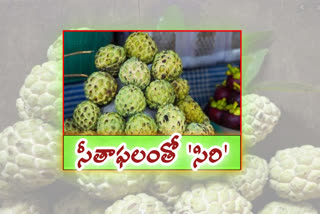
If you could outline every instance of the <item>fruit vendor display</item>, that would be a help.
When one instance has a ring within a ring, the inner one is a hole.
[[[181,59],[178,54],[171,50],[164,50],[158,53],[157,45],[148,34],[143,32],[135,32],[128,37],[123,47],[110,44],[100,48],[95,55],[95,63],[97,71],[93,72],[87,79],[85,83],[84,89],[87,100],[77,105],[73,114],[73,118],[66,118],[64,123],[65,129],[65,134],[83,135],[87,134],[108,135],[146,135],[165,134],[169,135],[175,132],[184,133],[188,135],[214,135],[214,130],[200,106],[189,94],[190,87],[187,80],[179,78],[183,71]],[[237,112],[236,107],[230,106],[230,112]],[[147,65],[150,64],[151,71]],[[114,107],[106,107],[114,105]]]

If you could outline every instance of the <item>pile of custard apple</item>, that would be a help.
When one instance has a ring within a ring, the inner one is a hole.
[[[214,130],[209,120],[197,102],[192,99],[189,95],[189,88],[188,81],[180,77],[183,72],[182,62],[178,54],[172,50],[164,50],[159,52],[156,44],[149,34],[144,32],[133,32],[127,39],[123,47],[112,44],[109,44],[99,49],[95,56],[95,64],[97,71],[92,73],[86,80],[84,88],[86,100],[77,105],[73,114],[73,118],[66,119],[64,122],[64,128],[65,134],[96,135],[151,135],[162,134],[169,135],[176,132],[187,135],[214,135]],[[106,106],[113,106],[113,110],[105,112]]]

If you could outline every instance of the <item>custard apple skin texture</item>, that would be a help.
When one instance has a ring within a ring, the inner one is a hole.
[[[96,68],[100,71],[105,71],[109,73],[114,76],[118,74],[120,67],[124,62],[126,60],[126,56],[124,48],[122,47],[111,44],[107,45],[107,46],[99,48],[95,56],[95,62]]]
[[[32,119],[18,122],[13,125],[8,127],[0,133],[0,144],[1,148],[0,155],[0,197],[9,197],[13,194],[20,194],[23,192],[28,192],[49,184],[53,183],[56,179],[60,177],[60,164],[59,149],[61,142],[61,133],[50,125],[45,123],[38,119]]]
[[[172,87],[173,86],[175,94],[176,100],[182,100],[189,94],[190,86],[188,85],[188,81],[184,79],[180,78],[177,79],[171,82]]]
[[[152,82],[151,82],[149,86],[147,88],[145,93],[146,99],[148,106],[152,109],[157,109],[167,104],[173,104],[175,99],[174,91],[172,85],[171,87],[170,83],[164,80],[156,80]]]
[[[120,172],[122,173],[114,172],[116,173],[108,172],[107,174],[102,172],[80,172],[82,173],[77,173],[77,177],[76,182],[82,191],[86,192],[86,193],[95,198],[103,200],[117,200],[122,198],[127,195],[140,193],[145,191],[150,182],[151,176],[146,174],[139,174],[132,172]]]
[[[114,98],[116,94],[117,90],[117,83],[115,79],[109,74],[104,72],[93,72],[88,78],[85,84],[85,85],[84,89],[86,98],[98,105],[105,105],[111,102]]]
[[[311,199],[320,198],[320,148],[309,145],[305,145],[300,147],[290,148],[278,151],[274,157],[271,160],[269,164],[270,174],[270,185],[273,190],[277,193],[279,197],[288,199],[292,201],[301,201]]]
[[[75,123],[73,119],[71,118],[67,118],[64,122],[64,134],[68,135],[68,134],[72,135],[73,134],[77,134],[81,132],[81,131]]]
[[[135,57],[139,59],[143,62],[147,64],[151,63],[153,60],[155,55],[158,51],[158,50],[157,46],[153,40],[147,33],[143,32],[133,32],[127,39],[124,46],[128,58]]]
[[[133,85],[129,85],[121,88],[116,97],[115,102],[115,107],[117,111],[120,115],[125,117],[127,116],[131,116],[137,113],[143,112],[145,110],[146,104],[146,100],[143,93],[139,87]]]
[[[132,58],[128,60],[121,66],[119,74],[119,77],[122,83],[126,85],[130,85],[129,84],[137,86],[143,90],[144,89],[149,85],[151,77],[151,74],[149,69],[147,65],[141,61],[134,57],[132,57]]]
[[[243,141],[246,146],[251,147],[257,143],[265,139],[268,134],[271,133],[274,127],[278,122],[281,113],[278,107],[269,100],[268,98],[254,94],[249,94],[242,97],[242,110],[243,108],[242,117],[242,125]]]
[[[24,84],[20,90],[20,98],[17,99],[16,104],[19,114],[20,118],[24,120],[29,119],[40,119],[48,123],[58,126],[62,126],[62,62],[50,61],[44,63],[40,65],[35,66],[25,80]]]
[[[193,100],[192,98],[186,97],[185,99],[178,102],[177,105],[184,114],[186,118],[186,122],[189,123],[195,122],[196,123],[201,123],[204,121],[205,115],[198,103]]]
[[[213,127],[211,125],[207,125],[198,123],[192,123],[188,124],[184,133],[184,135],[213,135],[214,133]]]
[[[152,135],[157,134],[157,125],[153,118],[143,113],[139,113],[129,118],[128,122],[126,124],[125,133],[128,135]]]
[[[98,134],[113,135],[119,135],[124,133],[125,127],[125,121],[119,114],[114,112],[109,112],[111,113],[106,113],[101,116],[98,121],[97,130]]]
[[[133,195],[129,195],[125,197],[121,200],[116,201],[113,205],[106,209],[105,214],[143,214],[170,214],[170,212],[165,208],[164,204],[155,198],[144,193],[139,193],[141,194]]]
[[[158,129],[160,133],[170,135],[176,132],[179,133],[183,133],[185,129],[185,117],[182,111],[177,107],[171,104],[169,104],[159,108],[159,109],[156,114],[155,118],[158,125]]]
[[[236,190],[244,197],[248,200],[252,201],[262,194],[265,185],[268,179],[269,172],[268,165],[267,161],[257,156],[251,155],[245,155],[243,159],[244,159],[244,169],[239,173],[230,175],[227,179],[230,186]]]
[[[30,200],[26,199],[20,199],[18,200],[7,200],[3,202],[0,208],[0,214],[41,214],[48,213],[48,210],[46,210],[41,206],[41,202],[37,200],[31,199]]]
[[[182,64],[181,60],[177,53],[171,50],[167,50],[161,52],[157,54],[156,55],[153,62],[151,70],[152,76],[156,79],[163,80],[172,81],[176,79],[181,75],[183,71]]]
[[[227,185],[222,183],[216,183],[212,182],[205,184],[197,184],[191,187],[191,190],[183,193],[182,194],[175,206],[175,210],[172,214],[252,214],[251,210],[252,208],[251,203],[244,198],[237,192],[231,188]]]
[[[89,101],[86,100],[77,105],[77,106],[74,111],[73,115],[73,119],[77,126],[81,128],[83,131],[87,131],[94,130],[97,128],[97,123],[99,118],[101,114],[100,108],[95,104],[93,102]]]
[[[318,214],[317,210],[314,209],[311,204],[307,203],[298,203],[280,202],[274,201],[269,203],[257,214]]]

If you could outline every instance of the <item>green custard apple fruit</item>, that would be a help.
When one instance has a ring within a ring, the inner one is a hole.
[[[85,83],[84,89],[86,98],[94,103],[98,105],[105,105],[111,102],[114,98],[116,94],[118,86],[116,81],[110,74],[103,72],[95,72],[90,75]]]
[[[157,134],[157,126],[155,120],[149,116],[143,113],[139,113],[129,118],[128,122],[126,124],[125,133],[128,135],[153,135]]]
[[[269,203],[257,214],[318,214],[317,210],[314,208],[313,208],[311,204],[307,203],[298,203],[280,202],[274,201]]]
[[[147,103],[150,108],[154,109],[158,109],[158,108],[168,104],[173,104],[175,99],[174,91],[172,85],[171,87],[170,83],[164,80],[156,80],[152,82],[151,82],[149,86],[146,89],[145,94]]]
[[[319,171],[320,163],[320,147],[315,147],[311,145],[304,145],[304,146],[285,149],[277,152],[274,157],[272,157],[269,164],[270,174],[270,185],[273,190],[277,193],[279,197],[291,200],[292,201],[302,201],[304,200],[320,198],[320,169]]]
[[[100,71],[105,71],[109,73],[113,76],[117,76],[118,73],[121,65],[123,64],[126,59],[126,54],[124,48],[122,47],[111,44],[108,45],[100,48],[99,49],[95,56],[95,62],[96,68]]]
[[[60,155],[61,137],[62,133],[52,126],[38,119],[31,119],[29,120],[20,121],[11,126],[9,126],[0,133],[0,144],[1,148],[0,153],[0,198],[10,197],[13,195],[20,195],[47,185],[52,183],[61,176],[60,172],[61,168],[60,161]]]
[[[188,85],[188,81],[184,79],[180,78],[177,79],[171,82],[171,86],[172,85],[174,89],[175,95],[177,101],[185,99],[185,97],[189,94],[190,86]]]
[[[124,48],[128,57],[128,58],[135,57],[139,59],[143,62],[147,64],[151,63],[153,60],[155,55],[158,51],[157,46],[153,40],[148,34],[149,33],[141,32],[133,32],[127,39],[125,43]]]
[[[158,129],[160,133],[170,135],[176,132],[181,134],[184,132],[185,128],[185,117],[182,111],[177,107],[171,104],[168,104],[158,109],[157,113],[156,114],[156,120],[158,127]]]
[[[184,214],[188,213],[193,214],[221,214],[219,213],[228,214],[252,214],[252,206],[250,202],[244,198],[236,191],[227,185],[222,183],[211,182],[204,184],[197,184],[191,187],[191,190],[183,193],[182,194],[175,206],[175,210],[172,214]]]
[[[94,130],[96,129],[98,120],[101,114],[100,108],[95,104],[93,102],[89,101],[86,100],[77,105],[77,106],[74,111],[73,115],[73,119],[77,126],[81,129],[85,131]]]
[[[111,135],[120,135],[124,133],[125,127],[125,121],[122,116],[121,116],[117,113],[113,112],[109,112],[104,114],[99,118],[97,126],[97,130],[98,134]]]
[[[268,134],[271,133],[274,127],[278,122],[281,113],[278,107],[267,98],[263,96],[261,96],[254,94],[249,94],[242,97],[242,127],[243,141],[246,146],[251,147],[257,143],[265,139]]]
[[[198,123],[192,123],[188,124],[184,133],[184,135],[213,135],[214,133],[212,126],[211,127],[207,125]]]
[[[127,195],[140,193],[145,191],[145,190],[149,184],[151,177],[150,175],[132,172],[107,172],[109,173],[101,172],[83,172],[75,174],[77,177],[76,182],[80,189],[95,198],[108,201],[121,199]]]
[[[132,58],[128,60],[121,66],[119,74],[119,77],[122,83],[126,85],[130,85],[129,84],[137,86],[143,90],[144,89],[149,85],[151,77],[151,74],[149,69],[147,65],[141,61],[134,57],[132,57]]]
[[[62,62],[50,61],[44,63],[40,65],[35,66],[25,80],[23,85],[20,90],[20,98],[17,99],[16,104],[21,119],[40,119],[48,123],[61,127],[62,123]]]
[[[188,123],[193,123],[191,122],[199,123],[203,123],[205,116],[205,115],[198,103],[188,97],[187,98],[178,102],[177,105],[180,109],[185,115],[187,124]]]
[[[245,155],[243,159],[244,159],[244,169],[239,173],[230,175],[227,179],[230,186],[237,190],[240,194],[248,200],[252,201],[262,194],[264,187],[268,180],[269,171],[268,167],[268,163],[263,159],[257,156],[251,155]]]
[[[64,134],[66,135],[79,134],[81,131],[80,127],[79,129],[78,127],[72,118],[69,118],[65,120],[64,123]]]
[[[146,100],[142,91],[139,87],[133,85],[129,85],[121,88],[116,97],[115,102],[115,107],[117,111],[120,115],[125,117],[127,116],[131,116],[137,113],[143,112],[145,110],[146,104]]]
[[[116,202],[105,210],[105,214],[143,214],[170,214],[170,213],[165,207],[163,203],[157,199],[144,193],[139,193],[141,194],[133,195],[129,195],[125,197],[121,200],[116,201]]]
[[[182,63],[180,58],[177,53],[171,50],[167,50],[161,52],[157,54],[156,55],[153,62],[151,70],[152,76],[156,79],[171,81],[175,80],[176,79],[182,74],[183,70]]]

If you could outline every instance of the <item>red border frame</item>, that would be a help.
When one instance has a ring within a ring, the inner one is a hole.
[[[242,131],[242,30],[63,30],[62,33],[62,62],[63,66],[62,79],[62,91],[63,95],[62,100],[62,151],[62,170],[65,171],[69,171],[71,170],[66,170],[63,168],[64,158],[64,105],[64,33],[67,32],[239,32],[240,34],[240,152],[240,170],[223,170],[215,169],[212,171],[241,171],[243,168],[243,154]],[[170,172],[179,171],[190,171],[188,170],[169,170]],[[197,172],[206,172],[211,171],[213,170],[200,170]],[[92,171],[105,171],[103,170],[89,170]],[[136,170],[129,170],[132,171],[142,171],[138,169]],[[163,170],[151,170],[154,171],[165,171]],[[114,171],[112,170],[107,170],[110,171]],[[189,170],[192,171],[192,169]]]

